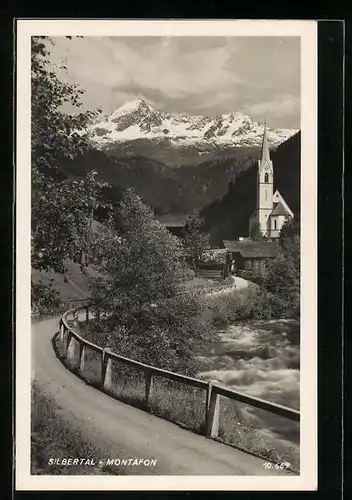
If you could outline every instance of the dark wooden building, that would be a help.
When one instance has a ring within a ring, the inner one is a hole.
[[[223,242],[224,248],[228,249],[230,262],[234,266],[236,275],[240,271],[249,271],[259,275],[263,275],[266,263],[268,260],[277,256],[280,248],[278,242],[258,241],[260,242],[244,240],[246,241],[232,241],[224,240]]]
[[[197,276],[203,278],[215,280],[222,280],[228,277],[230,269],[228,256],[229,254],[226,249],[220,249],[209,249],[205,251],[200,261],[197,266]]]
[[[155,218],[164,225],[165,225],[170,232],[174,235],[182,238],[184,236],[185,228],[189,215],[185,214],[165,214],[161,215],[156,215]]]

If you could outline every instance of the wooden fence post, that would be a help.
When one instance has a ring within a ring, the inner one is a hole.
[[[101,384],[102,388],[104,386],[105,372],[105,350],[104,348],[101,354]]]
[[[204,434],[207,435],[206,432],[208,416],[209,406],[210,402],[211,386],[211,382],[209,382],[206,389],[205,406],[205,411],[204,430]]]
[[[150,400],[152,396],[153,392],[153,374],[150,370],[146,370],[148,371],[145,371],[145,406],[148,407],[149,407]]]
[[[89,306],[86,306],[86,324],[90,323],[89,322]]]
[[[213,382],[209,382],[208,402],[209,401],[207,414],[206,423],[205,435],[209,437],[218,437],[219,424],[220,402],[220,396],[217,392],[216,387],[211,383]]]
[[[66,355],[66,359],[71,362],[74,363],[75,359],[75,340],[71,333],[69,331],[68,338]]]
[[[106,355],[112,351],[109,349],[103,349],[102,356],[102,387],[106,390],[110,390],[112,387],[112,358]]]
[[[85,354],[86,348],[84,344],[80,344],[80,349],[79,366],[79,371],[80,375],[83,375],[85,367]]]
[[[64,320],[60,319],[59,327],[60,337],[60,344],[62,345],[64,341],[64,326],[63,321]]]
[[[111,390],[112,388],[112,358],[108,358],[107,361],[105,372],[104,382],[103,386],[105,390]]]
[[[76,309],[73,314],[73,321],[76,325],[77,327],[79,320],[79,311],[80,310]]]
[[[62,348],[63,346],[63,357],[66,358],[68,345],[68,341],[69,331],[65,325],[64,324],[63,331],[63,343]]]

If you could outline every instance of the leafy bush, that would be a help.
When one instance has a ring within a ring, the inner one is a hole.
[[[208,311],[208,318],[214,326],[223,326],[238,320],[248,319],[253,317],[258,297],[258,289],[252,285],[247,288],[237,290],[224,294],[216,294],[208,296],[206,300]]]
[[[299,317],[299,296],[293,292],[291,297],[284,297],[277,293],[273,293],[262,287],[256,286],[250,286],[247,288],[224,294],[215,294],[207,297],[207,312],[205,313],[208,321],[215,327],[224,326],[237,321],[251,319],[295,318]]]
[[[31,281],[31,299],[32,317],[36,318],[43,315],[49,315],[56,314],[60,312],[64,309],[65,305],[61,300],[60,293],[52,286],[53,279],[51,279],[48,284],[45,283],[41,280],[38,282]]]
[[[279,295],[265,291],[258,295],[255,307],[253,309],[253,317],[256,319],[263,319],[286,318],[290,318],[295,317],[296,313],[293,309],[289,301],[286,300]]]

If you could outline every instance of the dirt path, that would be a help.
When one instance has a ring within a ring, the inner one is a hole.
[[[134,458],[157,459],[156,467],[129,467],[123,472],[128,474],[193,475],[280,475],[289,473],[263,467],[264,460],[258,458],[182,429],[172,423],[120,402],[89,386],[66,369],[56,357],[50,340],[57,329],[58,318],[40,321],[32,325],[32,339],[35,377],[43,391],[51,395],[62,410],[65,419],[72,425],[83,431],[90,441],[104,451],[104,456],[94,457],[98,461],[102,459]]]
[[[236,290],[240,290],[248,287],[250,283],[250,282],[240,277],[236,276],[232,276],[231,278],[232,280],[232,284],[230,284],[226,287],[216,290],[216,289],[211,292],[208,293],[207,296],[225,295],[230,293]]]

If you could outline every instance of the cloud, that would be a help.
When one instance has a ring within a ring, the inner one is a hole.
[[[291,116],[300,116],[300,100],[297,96],[287,95],[281,95],[277,99],[269,101],[252,104],[247,107],[247,111],[251,116],[261,118],[259,119],[264,119],[268,116],[273,117],[271,118],[279,119]]]
[[[272,126],[286,127],[286,123],[299,123],[300,82],[300,62],[299,39],[281,39],[273,37],[92,37],[68,40],[62,37],[56,39],[50,55],[53,64],[60,64],[64,59],[68,69],[62,76],[68,81],[77,83],[86,91],[83,97],[83,109],[101,107],[108,113],[128,100],[142,96],[168,111],[208,114],[212,115],[224,112],[245,109],[255,114],[270,113],[266,118],[274,120]]]

